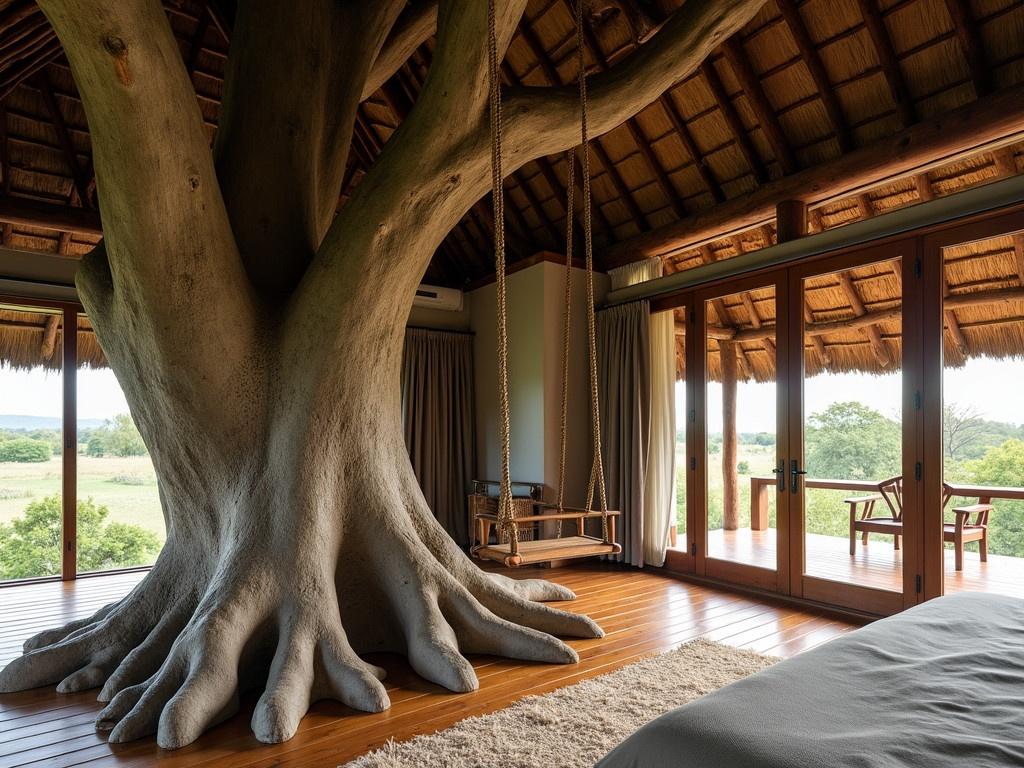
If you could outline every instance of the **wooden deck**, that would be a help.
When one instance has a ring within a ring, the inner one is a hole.
[[[866,547],[858,541],[856,556],[850,557],[848,539],[812,534],[808,536],[806,574],[842,582],[895,591],[902,590],[902,567],[901,552],[894,550],[891,541],[871,541]],[[1024,598],[1024,558],[990,555],[987,563],[982,563],[977,552],[964,552],[964,569],[958,573],[954,568],[954,553],[952,549],[945,549],[945,589],[947,593],[962,591],[991,592]],[[755,530],[745,528],[734,531],[709,531],[708,556],[769,568],[776,568],[775,529]]]
[[[548,574],[577,592],[578,600],[566,606],[587,613],[600,622],[607,632],[606,638],[571,642],[582,658],[578,666],[551,666],[484,657],[472,658],[482,686],[478,692],[453,695],[416,677],[402,658],[389,656],[372,659],[387,668],[392,709],[380,714],[359,714],[331,702],[317,703],[290,742],[271,746],[261,745],[250,735],[251,700],[238,716],[211,731],[190,747],[170,753],[159,750],[152,738],[123,745],[110,745],[93,728],[94,717],[101,707],[92,694],[59,695],[52,688],[0,696],[0,768],[28,765],[49,768],[77,765],[98,766],[262,766],[336,766],[393,738],[400,740],[441,729],[463,718],[500,709],[521,696],[545,692],[603,673],[701,636],[768,654],[791,656],[849,630],[853,625],[817,613],[688,584],[652,572],[590,564],[551,571],[528,569],[505,573],[522,578]],[[89,613],[126,592],[139,580],[139,573],[82,579],[76,582],[0,588],[0,664],[20,653],[20,643],[34,632]]]

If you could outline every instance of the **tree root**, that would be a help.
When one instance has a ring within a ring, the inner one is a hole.
[[[182,747],[237,711],[239,693],[256,673],[264,689],[252,716],[251,727],[258,740],[272,744],[291,738],[312,702],[329,697],[360,711],[379,712],[391,706],[382,681],[385,671],[362,660],[356,651],[391,650],[405,653],[413,669],[422,677],[454,692],[468,692],[480,685],[466,654],[486,654],[551,663],[576,663],[577,652],[554,636],[601,637],[601,630],[590,618],[552,608],[537,601],[573,599],[572,591],[542,579],[517,580],[479,570],[454,544],[415,494],[404,499],[390,498],[389,513],[372,517],[375,525],[348,530],[333,573],[319,557],[290,554],[284,568],[279,553],[267,551],[255,558],[223,553],[212,578],[182,578],[189,570],[175,566],[175,548],[169,543],[152,572],[125,599],[104,607],[91,616],[39,634],[25,643],[25,654],[0,671],[0,693],[56,683],[62,694],[100,687],[98,699],[108,703],[96,719],[97,730],[108,731],[110,742],[124,742],[156,733],[159,746],[168,749]],[[363,588],[372,593],[362,604],[339,598]]]

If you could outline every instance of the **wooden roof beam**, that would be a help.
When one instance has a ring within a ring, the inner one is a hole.
[[[0,174],[3,178],[0,182],[4,200],[10,197],[12,184],[11,177],[11,166],[9,154],[6,105],[0,100]],[[9,245],[13,234],[13,228],[11,222],[3,220],[0,229],[0,244]]]
[[[854,150],[831,161],[772,182],[748,194],[731,199],[708,210],[605,248],[603,254],[605,268],[656,255],[664,255],[696,248],[700,243],[742,232],[774,218],[776,205],[782,200],[802,200],[811,207],[845,197],[868,188],[925,172],[930,165],[951,162],[977,152],[1024,138],[1024,85],[1017,85],[903,130],[895,135]]]
[[[72,178],[72,183],[82,207],[91,208],[88,193],[87,181],[84,177],[78,161],[77,152],[74,146],[48,77],[44,69],[36,81],[47,108],[51,115],[51,120]]]
[[[555,198],[558,199],[565,217],[572,217],[574,236],[582,241],[583,236],[581,228],[582,224],[577,220],[575,211],[568,211],[568,201],[567,190],[562,184],[547,158],[541,157],[533,161],[537,166]],[[538,203],[536,207],[539,217],[551,234],[554,242],[561,244],[564,239],[564,233],[559,233],[552,222],[544,214]],[[512,84],[517,86],[522,85],[522,81],[506,61],[501,65],[504,76]],[[599,206],[592,206],[606,232],[611,233],[610,224]],[[526,189],[526,182],[515,172],[513,176],[519,186],[524,188],[524,192],[536,199],[532,191]]]
[[[57,231],[66,231],[82,235],[101,236],[102,232],[98,212],[87,209],[43,202],[28,198],[6,195],[0,198],[0,221],[20,226],[26,226]]]
[[[706,337],[721,340],[733,339],[740,330],[731,322],[728,310],[722,298],[714,298],[709,301],[719,321],[720,326],[712,326],[710,322],[706,322]],[[745,349],[740,345],[736,345],[738,364],[745,379],[750,375],[752,368]],[[708,244],[700,248],[701,258],[705,264],[715,261],[714,253]]]
[[[795,41],[802,58],[811,76],[833,128],[841,152],[848,152],[853,146],[853,138],[848,122],[817,48],[806,26],[795,0],[776,0],[780,12]]]
[[[590,146],[599,163],[608,175],[620,198],[629,210],[631,216],[643,231],[651,228],[647,218],[601,143],[600,137],[592,136],[590,140]],[[528,23],[521,23],[518,29],[540,66],[548,85],[558,86],[563,84],[560,75],[533,29]],[[600,55],[600,51],[592,48],[592,52],[596,57]],[[566,4],[572,14],[575,10],[570,3]],[[592,198],[592,206],[597,208],[597,202]],[[587,33],[586,26],[583,34]]]
[[[890,356],[882,338],[878,325],[874,323],[869,323],[862,329],[870,344],[875,358],[883,368],[889,368],[892,363]],[[868,314],[864,304],[848,272],[844,271],[837,274],[841,289],[849,302],[856,317],[862,317]]]
[[[740,150],[758,183],[763,184],[769,180],[767,169],[748,134],[736,108],[728,94],[714,65],[709,59],[701,64],[700,71],[724,119]]]
[[[877,0],[858,0],[864,23],[877,54],[901,123],[905,128],[917,122],[916,110],[898,59],[896,55],[884,20],[877,6]]]
[[[952,19],[955,32],[969,68],[977,97],[985,96],[994,89],[992,73],[985,56],[984,45],[977,25],[966,0],[946,0],[945,3]]]
[[[684,218],[687,213],[681,197],[665,171],[659,160],[651,148],[647,139],[635,118],[626,119],[624,124],[632,139],[645,161],[649,169],[653,174],[658,185],[673,209],[678,218]],[[602,71],[610,69],[610,63],[600,46],[600,42],[588,24],[584,22],[582,33],[587,45]],[[567,0],[567,6],[571,8],[572,3]],[[665,97],[661,96],[659,101]]]
[[[792,174],[799,169],[797,158],[783,130],[773,107],[766,96],[757,74],[753,68],[740,41],[735,36],[722,43],[721,50],[733,71],[772,149],[784,175]]]

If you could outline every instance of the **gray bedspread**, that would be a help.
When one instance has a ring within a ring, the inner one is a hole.
[[[957,768],[1024,766],[1024,600],[993,595],[961,594],[937,599],[855,631],[663,715],[637,731],[599,762],[596,768],[823,768],[827,766]]]

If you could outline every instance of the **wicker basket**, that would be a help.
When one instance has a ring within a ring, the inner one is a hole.
[[[469,529],[471,533],[471,545],[490,543],[477,541],[476,515],[481,514],[497,514],[499,501],[499,483],[495,481],[487,481],[473,480],[473,491],[468,497]],[[513,482],[513,512],[516,517],[525,517],[534,514],[534,504],[542,499],[543,484]],[[537,537],[536,526],[519,525],[519,541],[532,541]],[[499,543],[507,543],[508,539],[507,533],[495,525]]]

